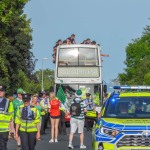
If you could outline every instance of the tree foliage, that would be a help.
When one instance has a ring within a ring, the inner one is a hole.
[[[49,92],[50,86],[54,86],[54,70],[46,69],[47,70],[43,70],[43,82],[44,90],[47,92]],[[34,75],[35,75],[37,79],[37,83],[39,84],[37,91],[41,91],[42,87],[41,88],[42,84],[42,70],[39,70],[35,72]]]
[[[124,70],[125,72],[121,74],[119,74],[119,80],[121,84],[135,85],[139,85],[150,84],[150,26],[146,26],[146,28],[144,28],[144,31],[141,37],[141,38],[136,39],[131,43],[129,43],[126,49],[126,58],[125,65],[127,66]]]
[[[32,30],[30,27],[30,21],[23,12],[23,9],[28,0],[3,0],[1,1],[0,2],[0,51],[0,64],[1,62],[0,71],[0,81],[7,85],[7,86],[10,90],[16,88],[17,88],[18,84],[20,81],[18,74],[19,74],[21,70],[27,77],[31,79],[35,64],[33,53],[31,51],[32,46],[31,41],[32,41],[32,37],[31,32],[32,34]]]

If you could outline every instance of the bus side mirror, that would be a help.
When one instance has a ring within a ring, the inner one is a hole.
[[[107,85],[103,85],[103,92],[106,93],[107,93]]]

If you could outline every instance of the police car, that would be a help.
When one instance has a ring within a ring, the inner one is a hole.
[[[102,108],[101,113],[101,117],[97,122],[94,127],[92,135],[92,146],[93,150],[150,150],[150,86],[114,86],[114,91],[110,96],[105,102]]]

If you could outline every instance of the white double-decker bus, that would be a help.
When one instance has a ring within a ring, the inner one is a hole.
[[[68,94],[70,98],[72,98],[74,94],[74,93],[78,88],[82,89],[83,94],[83,98],[85,98],[85,93],[90,92],[93,99],[94,97],[98,92],[100,98],[98,99],[102,99],[102,95],[101,94],[103,90],[102,89],[102,74],[101,55],[101,51],[99,46],[97,45],[91,45],[77,44],[73,44],[71,45],[62,45],[57,48],[56,62],[55,79],[55,85],[56,93],[60,84],[61,84],[66,94]]]

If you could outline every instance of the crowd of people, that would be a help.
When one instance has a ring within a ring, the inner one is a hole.
[[[59,39],[56,43],[54,47],[53,48],[53,55],[52,53],[53,61],[54,65],[56,61],[57,47],[61,45],[65,45],[76,44],[75,38],[75,34],[72,34],[71,36],[64,40]],[[80,43],[80,44],[84,44],[97,45],[95,44],[100,45],[96,43],[97,42],[93,40],[92,42],[90,38],[87,38],[87,39]],[[108,57],[110,56],[107,54],[101,54],[101,56]]]
[[[91,130],[93,124],[93,120],[91,125],[88,123],[89,119],[86,115],[86,112],[94,110],[95,106],[93,101],[90,97],[91,93],[86,93],[86,99],[82,100],[82,90],[78,89],[75,93],[75,97],[68,111],[63,104],[55,95],[53,87],[51,87],[49,93],[45,93],[44,91],[39,94],[27,94],[20,88],[18,89],[16,94],[12,97],[7,97],[6,99],[5,92],[6,90],[4,85],[0,85],[0,147],[3,150],[7,150],[7,145],[8,137],[14,137],[16,141],[17,145],[17,150],[34,150],[37,140],[41,140],[41,136],[45,133],[45,129],[48,128],[48,124],[50,124],[51,132],[49,143],[58,142],[58,137],[60,133],[66,135],[65,114],[70,113],[71,118],[70,123],[70,130],[69,143],[68,148],[73,150],[73,145],[72,143],[74,135],[77,129],[80,136],[80,148],[85,150],[86,146],[84,144],[84,125],[86,124],[87,131]],[[75,106],[79,110],[74,112],[71,108]],[[77,115],[76,112],[81,112]]]

